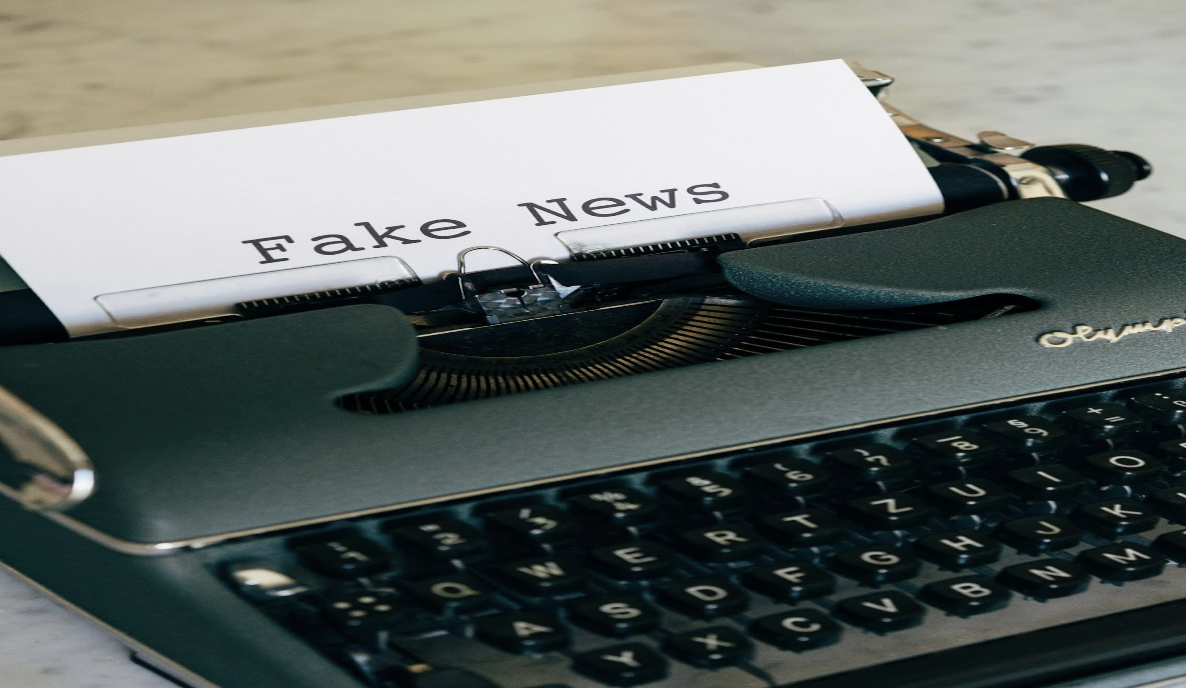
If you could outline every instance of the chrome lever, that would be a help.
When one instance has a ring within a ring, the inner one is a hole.
[[[87,454],[62,428],[6,389],[0,386],[0,440],[9,450],[11,460],[24,465],[24,472],[32,472],[22,484],[16,485],[0,482],[0,492],[33,511],[64,511],[86,500],[95,490],[95,470]]]

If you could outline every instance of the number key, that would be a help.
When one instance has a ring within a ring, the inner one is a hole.
[[[433,553],[451,558],[461,558],[482,552],[487,548],[488,543],[485,536],[470,525],[455,519],[440,519],[440,520],[412,525],[399,526],[391,529],[391,534],[397,539],[411,544]]]
[[[606,489],[570,496],[568,500],[572,507],[581,515],[609,524],[623,526],[639,525],[657,520],[662,515],[658,505],[651,497],[638,490],[623,487],[619,488]]]
[[[345,534],[338,537],[296,546],[295,552],[300,560],[309,567],[327,576],[338,578],[350,578],[372,575],[384,572],[391,568],[391,559],[385,550],[375,542],[361,535]]]
[[[803,459],[792,458],[760,464],[746,469],[746,475],[757,483],[789,496],[803,496],[816,495],[826,491],[831,486],[832,480],[831,474],[813,462]]]
[[[1046,419],[1034,416],[1019,416],[986,424],[982,427],[992,434],[1005,440],[1011,445],[1033,451],[1050,448],[1061,444],[1069,438],[1069,433],[1061,427]]]
[[[874,482],[898,480],[911,477],[915,471],[914,461],[902,451],[887,445],[876,443],[868,443],[829,452],[825,457],[825,465],[858,480]]]
[[[698,473],[660,481],[660,486],[664,491],[686,505],[713,510],[728,509],[744,505],[748,501],[749,491],[736,480],[723,474],[711,471],[703,471]]]
[[[934,433],[915,438],[913,441],[915,445],[922,448],[933,459],[945,464],[961,466],[984,463],[998,456],[998,451],[995,445],[977,433],[969,431],[954,430],[949,432]]]
[[[539,543],[554,542],[567,539],[575,535],[578,528],[573,518],[557,507],[546,505],[528,506],[502,510],[491,513],[488,517],[491,527],[499,529],[518,539]]]

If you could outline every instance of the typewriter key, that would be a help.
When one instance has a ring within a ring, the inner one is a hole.
[[[475,625],[475,633],[478,638],[494,646],[512,653],[521,654],[555,651],[567,647],[570,641],[569,631],[553,616],[541,613],[520,612],[509,614],[501,614],[481,619]]]
[[[498,567],[499,571],[505,579],[518,589],[529,594],[539,596],[549,596],[570,593],[582,587],[588,574],[571,556],[539,556],[515,561]]]
[[[1136,395],[1130,401],[1136,410],[1157,422],[1172,424],[1179,424],[1186,423],[1186,391],[1179,389],[1169,389],[1156,392]]]
[[[1026,517],[1008,521],[997,528],[995,535],[1005,543],[1021,552],[1033,555],[1066,549],[1077,545],[1082,538],[1083,532],[1081,528],[1060,515]]]
[[[1078,554],[1077,560],[1089,573],[1109,582],[1119,582],[1139,580],[1157,576],[1163,572],[1167,563],[1165,559],[1145,546],[1133,543],[1122,542],[1083,551]]]
[[[1047,558],[1010,566],[1002,570],[997,580],[1010,588],[1027,596],[1041,600],[1063,597],[1076,594],[1086,589],[1091,579],[1081,565],[1059,559]]]
[[[817,609],[794,609],[784,612],[759,618],[750,625],[749,630],[756,638],[781,649],[800,652],[827,646],[836,643],[842,634],[842,629],[837,623]]]
[[[701,578],[684,581],[677,585],[663,588],[657,592],[662,602],[674,610],[696,618],[712,619],[744,612],[750,606],[747,594],[724,578]]]
[[[895,530],[915,527],[925,524],[935,510],[910,494],[899,492],[893,492],[865,497],[849,501],[847,505],[849,513],[854,519],[875,530]]]
[[[408,583],[406,587],[411,594],[432,610],[441,613],[455,612],[462,613],[479,611],[489,609],[493,604],[493,598],[489,589],[481,582],[472,576],[465,574],[457,574]]]
[[[1110,536],[1138,533],[1151,529],[1157,525],[1159,517],[1142,502],[1132,499],[1118,499],[1098,502],[1078,507],[1073,514],[1083,526],[1101,535]]]
[[[1087,486],[1087,481],[1083,476],[1062,464],[1042,464],[1010,471],[1005,475],[1012,487],[1025,498],[1039,500],[1058,500],[1073,496],[1078,493]]]
[[[836,588],[836,577],[821,567],[809,562],[786,562],[780,564],[760,567],[747,572],[743,577],[743,583],[752,590],[780,602],[793,603],[829,594]]]
[[[732,522],[683,532],[679,534],[680,543],[685,551],[691,556],[704,561],[717,562],[737,561],[752,558],[761,554],[766,546],[765,540],[751,527],[743,523]]]
[[[753,652],[753,642],[733,628],[726,626],[711,626],[674,634],[666,638],[663,648],[668,654],[680,660],[697,667],[712,668],[732,665],[746,659]]]
[[[327,576],[346,579],[382,573],[392,569],[392,562],[387,552],[375,542],[360,535],[343,535],[322,541],[302,545],[296,548],[295,552],[302,563]]]
[[[641,643],[623,643],[579,654],[574,658],[573,669],[579,673],[612,686],[628,687],[664,679],[668,672],[668,662],[649,646]]]
[[[1146,430],[1149,424],[1137,414],[1121,405],[1113,403],[1101,403],[1069,410],[1062,417],[1074,424],[1076,428],[1093,437],[1112,438],[1123,437]]]
[[[900,548],[874,545],[840,552],[830,562],[831,568],[838,573],[868,585],[878,585],[884,583],[904,580],[918,574],[921,564],[917,558]]]
[[[923,587],[919,594],[921,600],[946,612],[959,616],[970,616],[998,610],[1006,606],[1012,595],[1006,588],[989,578],[982,576],[965,576],[931,583]]]
[[[594,549],[590,554],[593,565],[603,573],[615,579],[630,580],[641,580],[661,577],[669,574],[678,565],[678,560],[672,552],[662,545],[645,541],[635,541]]]
[[[1013,447],[1033,452],[1046,450],[1063,445],[1071,437],[1065,429],[1051,421],[1040,417],[1028,416],[1017,416],[985,424],[984,429]]]
[[[841,539],[850,527],[830,513],[817,509],[805,509],[764,516],[759,520],[758,527],[767,536],[781,544],[793,547],[812,547],[831,543]]]
[[[894,590],[889,590],[845,599],[838,602],[833,613],[843,621],[865,629],[877,632],[885,632],[906,629],[920,624],[926,612],[920,604],[904,593]]]
[[[914,543],[914,551],[921,557],[936,564],[945,569],[954,570],[991,564],[1000,559],[1002,548],[999,543],[975,531],[960,530],[934,534],[921,538]]]
[[[595,633],[613,637],[625,637],[630,635],[647,633],[658,627],[662,616],[656,608],[642,598],[634,596],[610,596],[608,597],[586,598],[569,606],[569,616],[573,622]]]

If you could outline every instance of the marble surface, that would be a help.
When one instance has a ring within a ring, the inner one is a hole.
[[[1186,9],[1179,0],[1141,0],[1129,3],[1069,3],[1062,0],[1009,1],[869,0],[508,0],[499,3],[458,0],[126,0],[3,0],[0,4],[0,138],[23,137],[723,61],[743,61],[774,65],[845,56],[897,77],[893,103],[930,124],[966,136],[991,128],[1042,143],[1080,142],[1138,152],[1151,158],[1158,172],[1127,196],[1102,202],[1098,207],[1186,237],[1186,140],[1178,130],[1186,119],[1186,96],[1178,83],[1186,69]],[[127,663],[117,644],[12,578],[0,573],[0,673],[4,685],[26,688],[163,688],[170,684]]]

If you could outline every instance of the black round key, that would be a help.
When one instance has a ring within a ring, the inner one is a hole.
[[[1091,477],[1105,484],[1114,485],[1136,485],[1156,480],[1166,469],[1165,464],[1143,452],[1132,450],[1122,450],[1099,453],[1086,457],[1083,461],[1083,470]]]
[[[819,566],[806,562],[790,562],[775,565],[758,567],[744,574],[743,582],[748,588],[780,602],[793,603],[829,594],[836,588],[836,580],[834,576]]]
[[[1186,441],[1181,438],[1162,441],[1157,446],[1155,452],[1160,459],[1168,465],[1171,471],[1178,472],[1186,470]]]
[[[1028,517],[1007,521],[997,528],[994,535],[1006,544],[1024,553],[1034,555],[1066,549],[1079,543],[1083,535],[1083,529],[1061,516],[1049,515]]]
[[[663,480],[658,484],[662,490],[686,506],[707,510],[722,510],[735,508],[745,505],[750,495],[749,490],[737,480],[729,476],[713,471],[706,470],[676,478]]]
[[[595,633],[612,637],[625,637],[630,635],[647,633],[658,627],[662,616],[656,608],[640,597],[630,596],[611,596],[583,599],[569,606],[569,618],[575,623]]]
[[[750,633],[760,640],[784,650],[800,652],[835,644],[839,639],[843,630],[836,622],[818,610],[812,609],[794,609],[757,619],[749,627]]]
[[[793,547],[813,547],[834,542],[842,538],[848,531],[850,527],[828,512],[817,509],[802,509],[762,517],[758,523],[759,529],[772,539],[781,544]]]
[[[985,424],[984,429],[1016,448],[1031,451],[1039,451],[1059,446],[1069,438],[1069,433],[1058,425],[1044,418],[1021,415]]]
[[[913,459],[900,450],[888,445],[877,443],[868,443],[832,451],[825,455],[824,463],[827,467],[835,469],[851,479],[869,482],[891,482],[911,477],[916,469]]]
[[[574,592],[582,587],[587,577],[587,572],[571,557],[562,555],[553,557],[541,556],[519,560],[497,567],[503,576],[514,586],[526,593],[539,596],[549,596]]]
[[[1149,496],[1147,501],[1162,515],[1172,522],[1181,524],[1186,522],[1186,486],[1176,486],[1155,491]]]
[[[1090,573],[1108,582],[1121,582],[1139,580],[1157,576],[1163,573],[1167,560],[1145,546],[1133,543],[1121,542],[1080,552],[1076,560]]]
[[[1180,530],[1162,534],[1154,542],[1154,547],[1162,554],[1168,557],[1175,562],[1182,564],[1186,564],[1186,530]]]
[[[320,573],[336,578],[353,578],[386,572],[392,568],[392,558],[383,548],[372,540],[360,535],[344,534],[337,537],[328,537],[324,540],[302,544],[295,548],[295,552],[300,560],[306,565]]]
[[[1087,481],[1083,476],[1063,464],[1041,464],[1009,471],[1006,476],[1010,484],[1023,498],[1038,500],[1059,500],[1076,495],[1086,487]]]
[[[436,554],[450,558],[463,558],[483,552],[488,548],[487,537],[471,526],[461,521],[453,519],[441,519],[429,522],[390,528],[391,535],[399,540]]]
[[[600,521],[610,525],[629,526],[649,523],[659,519],[661,515],[661,510],[658,505],[651,497],[640,491],[630,488],[611,488],[569,496],[568,501],[576,512],[592,520]]]
[[[999,543],[976,531],[958,530],[931,535],[921,538],[914,543],[914,551],[922,558],[937,564],[941,567],[950,570],[954,570],[991,564],[999,559],[1002,549]]]
[[[580,531],[573,518],[564,511],[556,507],[548,505],[538,505],[499,510],[490,514],[487,518],[491,528],[501,531],[517,539],[537,543],[548,543],[562,541],[575,536]]]
[[[814,462],[799,458],[788,458],[780,460],[766,462],[746,468],[745,475],[758,485],[787,496],[809,496],[821,494],[829,490],[833,482],[831,473]]]
[[[935,510],[912,495],[900,492],[891,492],[851,500],[847,504],[849,514],[854,518],[873,530],[892,530],[910,528],[925,524]]]
[[[712,562],[726,562],[750,559],[761,554],[765,548],[766,542],[753,528],[743,523],[733,522],[682,532],[678,537],[683,550],[696,559]]]
[[[432,578],[425,580],[406,583],[408,591],[431,609],[439,613],[480,611],[492,607],[492,594],[485,584],[466,573]]]
[[[1122,437],[1143,431],[1148,427],[1147,422],[1137,414],[1119,404],[1111,403],[1102,403],[1070,410],[1063,414],[1063,418],[1075,425],[1078,429],[1091,436],[1110,438]]]
[[[682,581],[677,585],[661,588],[658,592],[658,597],[666,605],[674,610],[696,618],[712,619],[744,612],[749,607],[749,599],[745,592],[723,578],[701,578]]]
[[[956,466],[968,466],[982,464],[999,457],[1001,453],[993,441],[972,431],[964,430],[953,430],[948,432],[933,433],[915,438],[911,442],[924,451],[928,458],[937,463]]]
[[[929,485],[926,488],[926,497],[946,512],[960,514],[970,514],[981,513],[1001,507],[1006,503],[1008,493],[995,483],[984,478],[970,478]]]
[[[1079,593],[1087,588],[1090,578],[1085,570],[1076,563],[1059,559],[1047,558],[1010,566],[1002,570],[998,576],[998,582],[1024,595],[1038,599],[1049,599],[1063,597]]]
[[[481,618],[475,624],[475,634],[481,640],[506,651],[517,654],[548,652],[562,649],[568,646],[571,640],[569,631],[553,616],[541,613],[525,612],[510,613]]]
[[[1170,424],[1181,424],[1186,422],[1186,391],[1179,389],[1169,389],[1156,392],[1137,395],[1130,400],[1136,410],[1158,422]]]
[[[611,686],[628,687],[660,680],[666,677],[668,672],[668,662],[648,645],[632,642],[609,646],[576,655],[573,664],[574,671]]]
[[[1075,510],[1074,515],[1079,522],[1089,529],[1101,535],[1112,536],[1143,532],[1156,526],[1160,518],[1151,509],[1141,502],[1133,499],[1124,499],[1107,500],[1081,506]]]
[[[592,550],[590,555],[593,565],[600,571],[613,578],[624,580],[641,580],[661,577],[670,573],[676,567],[678,560],[672,552],[662,545],[645,541],[637,541],[602,547]]]
[[[502,688],[493,682],[477,674],[463,669],[443,668],[409,676],[406,682],[400,682],[404,688]],[[561,686],[552,688],[565,688]]]
[[[965,617],[997,610],[1006,606],[1012,595],[1007,589],[992,579],[982,576],[965,576],[931,583],[923,587],[919,594],[921,600],[951,614]]]
[[[907,579],[917,574],[921,565],[917,558],[900,548],[878,546],[874,545],[840,552],[831,561],[831,568],[838,573],[868,585],[874,585]]]
[[[351,630],[375,630],[383,628],[405,613],[407,604],[398,594],[388,591],[363,591],[343,591],[332,594],[326,599],[325,612],[329,619],[340,627]]]
[[[694,666],[705,668],[714,668],[736,664],[747,659],[753,653],[753,643],[745,636],[735,629],[727,626],[710,626],[673,634],[665,640],[663,648],[669,655]]]
[[[926,610],[917,602],[906,594],[896,590],[888,590],[845,599],[837,602],[833,613],[840,619],[856,626],[877,632],[887,632],[909,628],[921,624]]]

